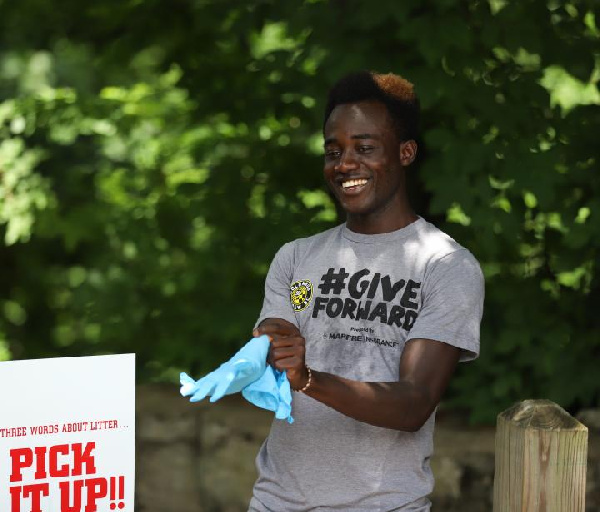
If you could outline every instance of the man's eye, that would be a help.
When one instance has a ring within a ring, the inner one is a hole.
[[[341,152],[338,150],[326,150],[325,153],[325,157],[328,158],[337,158],[340,156]]]
[[[374,147],[369,145],[359,145],[357,149],[359,153],[369,153],[374,150]]]

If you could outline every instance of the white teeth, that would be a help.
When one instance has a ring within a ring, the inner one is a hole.
[[[342,182],[342,187],[345,189],[350,187],[359,186],[363,185],[367,183],[367,179],[356,179],[352,180],[349,180]]]

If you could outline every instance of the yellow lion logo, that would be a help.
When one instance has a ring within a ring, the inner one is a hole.
[[[312,283],[308,280],[301,280],[293,283],[290,287],[290,301],[294,311],[297,312],[304,310],[308,307],[312,299],[313,291]]]

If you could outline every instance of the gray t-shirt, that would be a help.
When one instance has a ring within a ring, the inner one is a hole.
[[[462,348],[461,360],[475,359],[479,352],[479,329],[483,306],[484,288],[483,277],[478,263],[469,251],[431,224],[420,218],[408,226],[392,233],[369,235],[353,233],[344,224],[319,234],[284,245],[275,256],[266,279],[264,304],[257,324],[266,318],[283,318],[297,326],[306,340],[306,362],[311,368],[358,381],[389,382],[398,380],[400,358],[406,342],[412,338],[429,338]],[[378,427],[357,421],[301,393],[294,393],[292,406],[293,424],[276,420],[256,459],[259,476],[255,484],[250,509],[262,512],[339,511],[350,512],[429,511],[428,495],[433,489],[433,478],[429,463],[433,448],[434,413],[419,431],[412,433]]]

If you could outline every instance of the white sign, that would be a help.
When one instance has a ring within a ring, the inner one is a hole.
[[[0,512],[134,512],[135,426],[135,354],[90,357],[46,359],[0,362]]]

